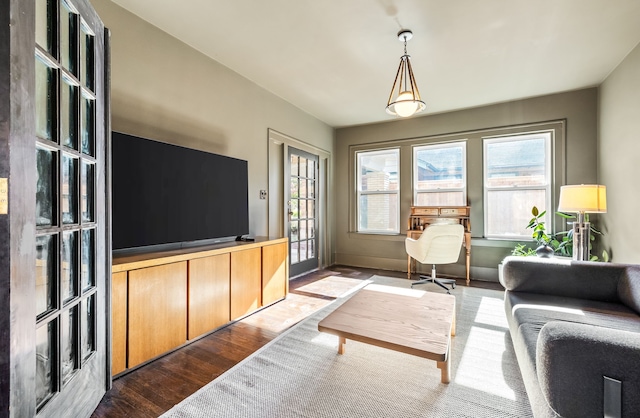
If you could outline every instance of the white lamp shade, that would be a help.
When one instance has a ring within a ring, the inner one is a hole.
[[[569,185],[561,187],[558,210],[559,212],[607,213],[606,192],[606,187],[602,185]]]
[[[417,112],[418,107],[418,103],[415,99],[413,93],[410,91],[403,91],[397,98],[394,107],[394,109],[397,115],[403,117],[407,117],[412,115]]]

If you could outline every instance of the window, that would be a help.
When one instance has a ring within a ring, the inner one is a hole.
[[[457,142],[455,143],[419,146],[413,147],[413,201],[415,206],[463,206],[467,205],[466,190],[466,142]]]
[[[373,233],[399,233],[399,148],[361,152],[356,152],[357,170],[357,218],[358,232]]]
[[[490,238],[515,239],[531,239],[531,231],[525,228],[531,218],[531,208],[536,205],[540,211],[547,210],[545,221],[548,225],[552,218],[551,179],[551,147],[552,137],[551,132],[544,132],[503,137],[483,138],[484,152],[484,189],[485,237]]]

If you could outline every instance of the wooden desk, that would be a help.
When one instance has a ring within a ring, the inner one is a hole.
[[[411,208],[411,214],[408,220],[407,238],[418,239],[425,228],[432,224],[440,222],[444,219],[461,224],[465,227],[464,240],[464,244],[466,251],[466,284],[469,285],[470,279],[470,263],[471,241],[470,206],[415,206]],[[415,270],[415,261],[408,255],[408,277],[410,280],[412,271]]]

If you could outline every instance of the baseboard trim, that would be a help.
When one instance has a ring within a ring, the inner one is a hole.
[[[407,259],[398,259],[357,255],[340,253],[335,253],[335,264],[356,267],[405,272],[407,271]],[[476,280],[494,282],[498,282],[498,267],[493,268],[485,267],[477,267],[471,266],[470,276],[471,280]],[[466,276],[466,270],[464,264],[460,263],[437,266],[437,271],[444,275],[461,278]],[[418,264],[418,273],[423,274],[430,274],[430,267]]]

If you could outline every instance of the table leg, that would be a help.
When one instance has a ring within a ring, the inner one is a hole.
[[[456,334],[456,314],[455,307],[454,307],[452,319],[451,336],[455,336]]]
[[[465,241],[466,259],[466,285],[469,286],[470,282],[470,263],[471,241],[471,235],[469,232],[465,232],[464,241]]]
[[[441,382],[446,384],[450,383],[450,361],[449,360],[442,362],[438,362],[438,366],[441,370]]]
[[[344,354],[344,346],[346,343],[346,338],[341,336],[339,337],[338,354]]]
[[[410,256],[408,256],[408,269],[407,267],[408,273],[408,279],[411,279],[411,263],[412,260]]]
[[[437,362],[437,367],[442,370],[441,371],[441,382],[444,383],[448,384],[450,381],[450,376],[451,368],[450,370],[451,361],[450,363],[451,347],[451,343],[449,343],[448,351],[447,354],[447,358],[445,361],[441,362]]]

